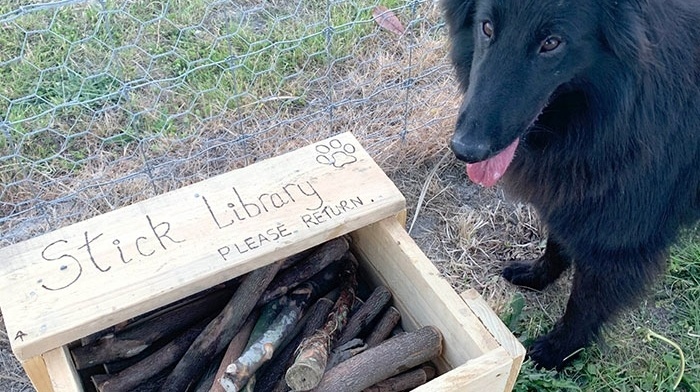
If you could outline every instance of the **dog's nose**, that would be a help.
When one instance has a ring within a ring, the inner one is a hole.
[[[482,161],[488,158],[491,152],[490,146],[483,143],[466,143],[455,136],[451,141],[451,148],[457,158],[468,163],[474,163]]]
[[[484,126],[482,123],[483,119],[471,116],[465,111],[461,111],[458,117],[454,133],[450,142],[451,148],[457,158],[468,163],[473,163],[482,161],[488,158],[491,152],[491,147],[489,143],[484,142],[484,139],[478,137],[477,135]]]

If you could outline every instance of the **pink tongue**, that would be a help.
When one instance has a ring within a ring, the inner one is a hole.
[[[469,177],[473,182],[486,187],[490,187],[496,184],[498,180],[502,177],[512,160],[519,141],[519,138],[506,148],[495,156],[483,161],[466,165],[466,170]]]

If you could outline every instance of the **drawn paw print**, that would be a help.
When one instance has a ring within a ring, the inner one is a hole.
[[[328,142],[328,145],[322,144],[317,145],[315,148],[319,155],[316,156],[316,159],[319,163],[333,166],[339,168],[345,165],[353,163],[357,161],[357,158],[353,155],[356,151],[356,147],[349,143],[343,144],[339,139],[333,139]]]

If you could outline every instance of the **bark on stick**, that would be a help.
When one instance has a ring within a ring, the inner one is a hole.
[[[391,306],[387,308],[384,314],[378,322],[365,340],[366,345],[371,348],[379,344],[391,335],[392,330],[398,325],[401,316],[399,311],[395,307]]]
[[[223,387],[216,381],[224,374],[227,364],[232,362],[241,355],[248,341],[256,321],[257,312],[252,312],[245,324],[232,340],[229,345],[213,380],[212,387],[208,390],[211,392],[224,392]]]
[[[218,380],[226,392],[239,392],[259,368],[266,362],[271,359],[275,351],[286,337],[294,330],[309,302],[314,290],[310,284],[306,283],[299,286],[290,294],[286,305],[277,316],[270,326],[260,339],[252,344],[243,354],[226,368],[224,375]]]
[[[179,336],[174,340],[141,361],[127,368],[115,375],[96,375],[91,378],[98,391],[103,392],[114,392],[135,390],[135,388],[143,383],[163,370],[177,362],[187,350],[190,345],[204,328],[207,322],[202,322]]]
[[[436,327],[428,326],[390,339],[377,346],[348,359],[327,372],[319,384],[313,391],[318,392],[359,392],[381,381],[394,376],[406,369],[412,368],[439,356],[442,350],[442,335]]]
[[[105,337],[90,345],[78,347],[72,350],[72,355],[77,370],[109,362],[132,357],[147,349],[155,341],[164,337],[176,335],[199,321],[220,310],[227,300],[231,298],[233,291],[220,290],[207,296],[185,304],[163,313],[149,321],[116,334]]]
[[[262,294],[272,280],[279,269],[282,262],[277,262],[267,266],[259,268],[246,274],[238,288],[231,299],[215,319],[211,321],[193,343],[167,379],[161,389],[162,392],[182,392],[192,380],[198,379],[206,367],[218,353],[223,352],[240,329]]]
[[[391,292],[385,286],[378,286],[364,303],[351,317],[336,344],[341,345],[346,343],[358,336],[361,331],[381,312],[391,299]]]
[[[319,272],[333,262],[342,258],[349,248],[348,241],[343,237],[339,237],[323,244],[312,254],[305,260],[298,263],[281,272],[279,276],[273,281],[260,299],[258,305],[262,305],[284,295],[295,287]]]
[[[335,302],[327,298],[321,298],[310,308],[302,331],[286,345],[278,355],[274,356],[263,373],[259,376],[255,389],[256,392],[266,392],[275,391],[280,381],[286,384],[283,376],[289,366],[291,365],[295,352],[302,341],[310,336],[318,329],[322,326]]]
[[[429,365],[425,365],[420,368],[403,373],[380,382],[364,390],[363,392],[399,392],[411,390],[430,381],[435,376],[436,372],[435,368]]]
[[[318,384],[322,377],[327,363],[331,345],[336,339],[347,322],[350,309],[354,301],[357,284],[356,276],[357,260],[350,254],[346,266],[341,275],[341,280],[343,284],[340,295],[327,319],[324,326],[301,344],[296,358],[293,364],[286,372],[285,379],[288,385],[295,391],[302,391],[309,390]]]

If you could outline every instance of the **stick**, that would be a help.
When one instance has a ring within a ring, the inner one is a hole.
[[[286,392],[291,391],[284,378],[280,378],[274,388],[270,390],[270,392]],[[264,391],[264,392],[268,392],[269,391]]]
[[[191,387],[187,390],[190,392],[208,392],[214,383],[216,371],[218,370],[218,366],[221,362],[221,358],[218,356],[224,357],[221,354],[216,356],[206,369],[200,379],[194,387],[194,388]]]
[[[333,350],[330,356],[325,370],[326,372],[330,369],[334,367],[338,364],[354,356],[367,349],[368,347],[362,340],[357,338],[351,340],[348,342],[333,349]]]
[[[246,384],[250,378],[261,365],[271,359],[274,352],[279,346],[285,337],[291,333],[308,305],[311,297],[314,292],[313,287],[307,283],[296,288],[289,296],[288,305],[282,310],[262,337],[248,348],[238,359],[227,367],[224,376],[218,380],[226,392],[239,392]]]
[[[84,337],[80,339],[81,346],[87,346],[96,344],[100,339],[108,337],[113,335],[119,327],[118,327],[119,323],[118,325],[112,326],[97,332]]]
[[[340,295],[334,306],[332,311],[323,327],[307,339],[303,341],[299,348],[297,356],[293,364],[286,372],[285,379],[288,385],[295,391],[304,391],[313,388],[321,379],[325,370],[331,345],[336,339],[347,322],[350,309],[355,298],[357,260],[351,254],[340,280],[343,284]]]
[[[293,331],[285,337],[271,359],[262,368],[257,371],[261,376],[257,377],[256,390],[260,392],[269,392],[276,389],[274,381],[281,380],[283,388],[287,387],[283,377],[284,373],[291,363],[296,349],[302,341],[302,337],[307,338],[322,326],[335,302],[340,294],[340,288],[328,291],[325,297],[316,302],[312,307],[295,326]],[[342,259],[333,263],[315,275],[306,282],[314,290],[311,298],[314,299],[337,284],[339,277],[339,272],[347,260]],[[319,305],[328,303],[327,307]]]
[[[314,392],[359,392],[381,381],[398,374],[405,369],[412,368],[439,356],[442,350],[442,335],[436,327],[428,326],[390,339],[375,347],[367,350],[341,363],[326,373]]]
[[[255,375],[253,374],[242,390],[242,392],[254,392],[255,385],[257,385],[257,379]]]
[[[340,294],[340,288],[337,288],[330,291],[324,296],[316,301],[304,315],[300,323],[298,323],[291,335],[290,339],[283,341],[281,347],[286,347],[294,337],[301,334],[307,337],[314,333],[318,329],[322,327],[332,309]],[[316,325],[316,318],[321,318],[318,325]],[[313,329],[308,333],[309,328]]]
[[[102,365],[104,369],[107,374],[116,374],[133,365],[141,361],[151,355],[159,349],[162,348],[163,342],[170,338],[165,338],[160,341],[156,342],[138,354],[134,356],[124,359],[120,359],[113,361],[107,362]]]
[[[426,364],[421,368],[406,372],[378,383],[364,390],[363,392],[398,392],[410,390],[424,384],[430,380],[435,376],[436,372],[434,367]]]
[[[227,290],[231,296],[237,279],[232,280],[221,284],[199,292],[150,311],[87,336],[80,339],[82,346],[87,346],[95,344],[99,340],[105,338],[114,338],[111,335],[117,334],[129,329],[139,326],[145,323],[149,323],[154,319],[165,313],[173,311],[181,307],[208,296],[218,291]]]
[[[102,338],[92,345],[77,347],[71,351],[76,370],[81,370],[92,366],[127,358],[133,357],[146,349],[157,340],[167,336],[175,335],[196,323],[196,322],[221,309],[224,302],[233,295],[231,290],[220,290],[208,296],[175,308],[156,317],[149,322],[126,330],[120,333]]]
[[[107,392],[130,391],[147,380],[178,361],[187,350],[190,345],[204,328],[208,320],[199,323],[150,356],[139,362],[129,367],[115,375],[98,375],[92,376],[93,383],[100,392]]]
[[[162,392],[179,392],[185,390],[190,381],[198,379],[202,372],[213,357],[224,350],[241,327],[259,299],[262,293],[272,280],[279,269],[281,263],[279,261],[252,271],[247,274],[231,299],[215,319],[211,321],[193,343],[167,379],[161,389]]]
[[[212,381],[213,381],[209,390],[211,392],[224,392],[224,390],[217,381],[224,373],[226,368],[226,364],[230,363],[240,356],[244,349],[249,339],[255,324],[256,324],[257,312],[252,312],[248,319],[239,332],[233,338],[228,347]]]
[[[385,286],[378,286],[365,302],[349,320],[343,332],[338,340],[338,344],[341,345],[346,343],[356,337],[383,309],[387,305],[391,298],[391,293]]]
[[[316,246],[300,252],[290,256],[284,259],[280,268],[280,270],[286,269],[298,263],[303,261],[309,257],[312,253],[316,252],[321,245]]]
[[[226,293],[224,303],[220,304],[221,308],[234,292],[239,282],[239,278],[235,278],[201,291],[142,314],[115,326],[115,333],[119,333],[126,330],[130,330],[134,328],[140,327],[144,324],[149,324],[155,319],[170,312],[181,308],[182,306],[186,306],[196,301],[204,300],[207,297],[222,292]]]
[[[209,385],[212,391],[224,392],[223,386],[218,381],[225,373],[227,366],[234,361],[256,341],[262,337],[265,332],[269,329],[274,320],[281,311],[283,306],[288,302],[286,296],[265,305],[256,317],[253,317],[253,327],[245,340],[241,342],[241,348],[236,350],[235,355],[227,355],[218,362],[216,374],[212,378],[212,383]],[[249,389],[250,384],[256,382],[252,377],[245,389]]]
[[[258,318],[254,325],[253,329],[241,353],[245,351],[263,336],[265,332],[269,330],[271,325],[288,304],[289,300],[287,297],[282,297],[269,303],[262,307]],[[231,362],[235,361],[239,356],[233,358]]]
[[[286,388],[286,383],[283,376],[293,359],[295,352],[302,341],[310,336],[318,329],[322,326],[334,304],[334,301],[325,297],[320,299],[310,308],[305,317],[307,318],[302,331],[282,349],[280,353],[272,358],[264,372],[259,375],[255,390],[257,392],[266,392],[275,391],[278,383],[282,382]]]
[[[298,285],[312,277],[333,262],[342,258],[349,248],[349,242],[343,237],[339,237],[323,244],[311,255],[303,262],[296,264],[285,270],[272,282],[260,300],[258,305],[264,304],[274,299],[282,296]]]
[[[398,325],[401,317],[400,313],[394,306],[389,306],[382,317],[368,336],[365,341],[368,347],[373,347],[379,344],[391,335],[392,330]]]

